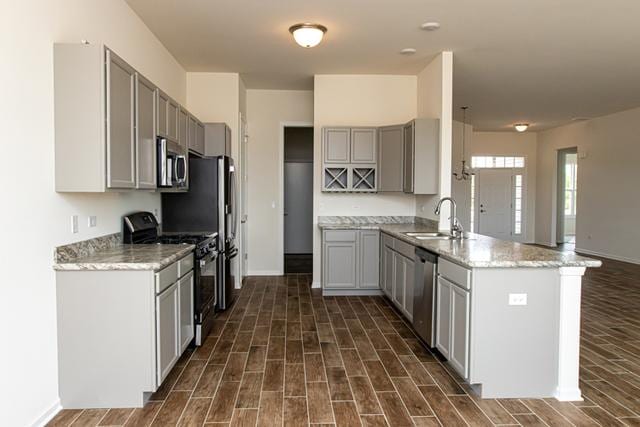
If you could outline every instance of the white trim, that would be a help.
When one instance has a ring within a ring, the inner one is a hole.
[[[284,129],[287,127],[314,127],[314,123],[306,121],[282,121],[279,123],[280,131],[278,153],[278,162],[279,190],[277,205],[278,219],[277,223],[278,231],[278,244],[277,251],[279,275],[284,275]]]
[[[283,272],[282,271],[274,270],[249,270],[248,272],[248,276],[246,277],[255,276],[282,276]]]
[[[579,385],[579,364],[580,342],[580,319],[581,281],[586,268],[582,267],[559,267],[560,282],[559,326],[558,345],[558,373],[557,386],[554,396],[560,401],[583,401]]]
[[[597,256],[618,261],[626,262],[640,265],[640,259],[634,259],[621,256],[614,255],[580,248],[576,247],[575,252],[579,253],[583,253],[589,255]]]
[[[321,288],[321,283],[318,281],[314,281],[312,284],[312,288],[314,289],[318,289]]]
[[[31,424],[32,427],[42,427],[46,425],[50,421],[62,410],[62,407],[59,398],[56,402]]]

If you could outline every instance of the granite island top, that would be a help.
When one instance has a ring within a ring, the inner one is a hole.
[[[501,240],[482,235],[470,233],[464,233],[469,239],[455,240],[436,239],[428,240],[422,240],[403,234],[409,232],[431,232],[438,231],[434,224],[426,224],[413,222],[401,223],[368,222],[360,220],[343,219],[338,220],[330,219],[326,221],[318,221],[318,227],[323,230],[335,230],[356,229],[379,230],[412,245],[426,249],[454,262],[470,268],[547,268],[570,267],[601,267],[601,261],[581,256],[571,252],[561,252],[516,242]]]
[[[159,271],[194,251],[195,246],[187,244],[116,244],[116,245],[74,258],[70,258],[56,262],[53,266],[54,270],[63,271],[108,270],[146,270]]]

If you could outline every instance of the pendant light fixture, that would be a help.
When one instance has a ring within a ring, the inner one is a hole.
[[[319,44],[322,40],[324,35],[327,31],[327,28],[319,24],[307,23],[300,23],[290,27],[289,30],[297,44],[305,48],[311,48]]]
[[[466,164],[466,111],[470,107],[466,106],[461,107],[463,114],[463,124],[462,147],[462,164],[460,173],[454,172],[453,175],[455,179],[459,181],[466,180],[470,179],[474,173],[470,173],[467,165]]]

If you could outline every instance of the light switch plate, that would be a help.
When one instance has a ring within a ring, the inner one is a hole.
[[[88,219],[88,226],[89,228],[96,227],[97,225],[97,216],[89,216]]]
[[[527,294],[525,293],[522,293],[518,294],[509,294],[509,305],[522,306],[526,306],[527,304]]]
[[[78,233],[78,215],[72,215],[71,218],[71,232],[75,234],[76,233]]]

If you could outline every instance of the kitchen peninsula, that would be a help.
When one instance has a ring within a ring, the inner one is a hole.
[[[323,234],[323,294],[328,295],[386,295],[411,323],[424,310],[433,310],[433,341],[427,343],[438,350],[456,372],[483,398],[536,398],[553,397],[563,401],[582,400],[578,382],[579,358],[581,281],[586,268],[601,266],[600,261],[519,243],[500,240],[476,234],[465,234],[461,240],[437,232],[437,223],[420,218],[400,217],[320,217],[317,223]],[[415,255],[417,248],[438,257],[432,281],[424,280],[413,272],[420,261]],[[433,306],[420,306],[417,302],[426,291],[425,286],[433,288]],[[353,270],[347,264],[353,260]],[[379,281],[375,281],[377,266]]]

